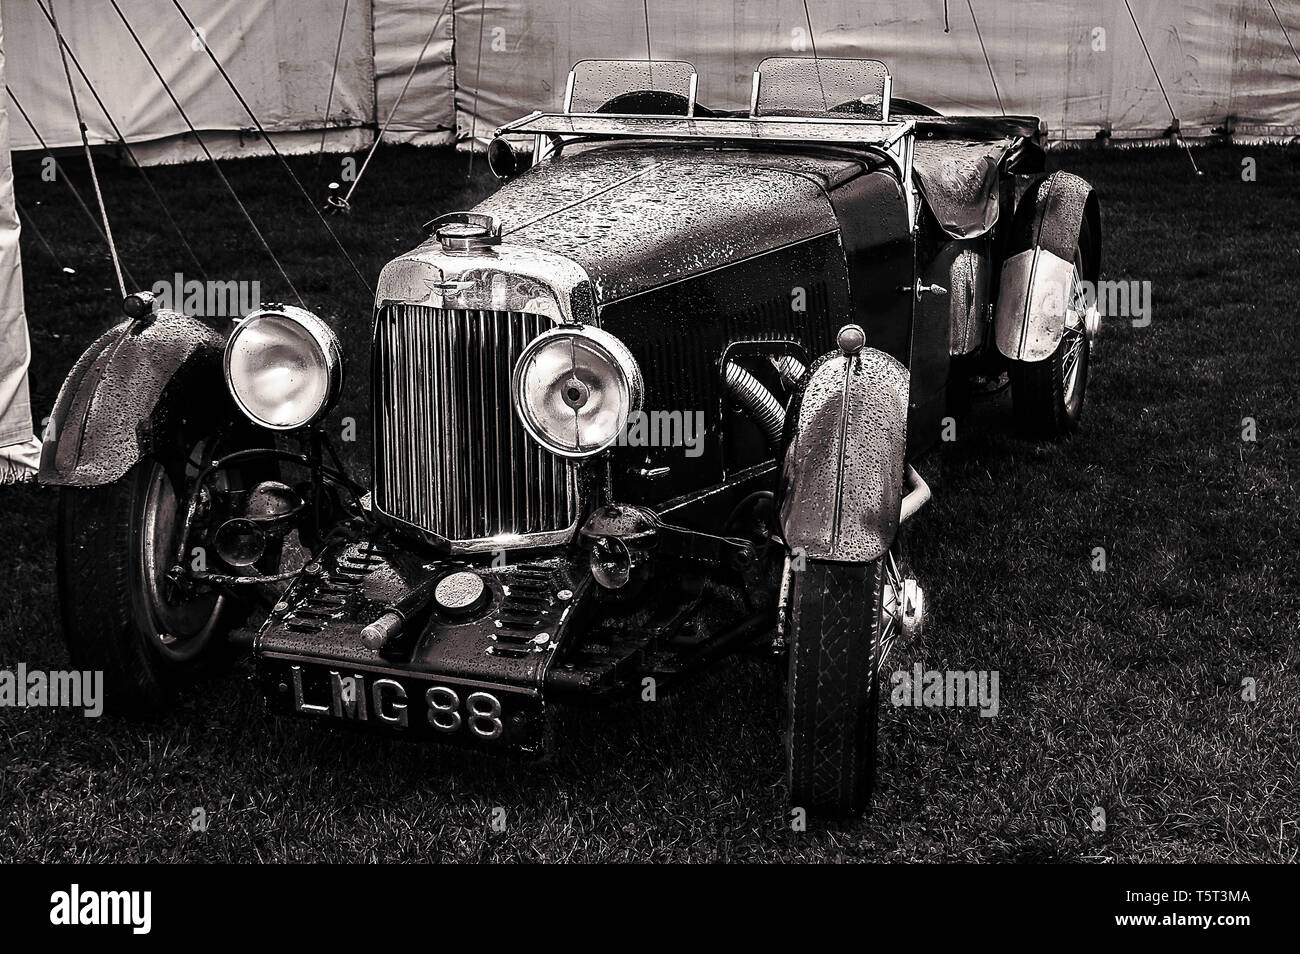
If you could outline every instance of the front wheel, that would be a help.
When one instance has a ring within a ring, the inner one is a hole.
[[[226,636],[248,610],[213,588],[176,586],[167,576],[177,557],[180,534],[198,461],[213,450],[209,440],[181,442],[170,452],[144,458],[112,484],[87,488],[65,487],[61,492],[57,538],[58,585],[64,636],[74,668],[104,672],[105,707],[117,713],[148,715],[165,710],[180,689],[225,666],[234,656]],[[260,475],[235,471],[218,477],[224,487],[248,485]],[[218,559],[190,551],[184,559]],[[278,548],[265,559],[278,562]]]
[[[816,815],[842,817],[861,813],[867,806],[874,786],[878,706],[878,672],[882,655],[882,615],[887,556],[872,563],[856,564],[808,561],[806,568],[793,574],[791,594],[791,639],[789,649],[789,727],[787,739],[788,775],[791,805]]]

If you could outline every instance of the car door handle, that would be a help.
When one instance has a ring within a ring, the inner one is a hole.
[[[920,300],[921,296],[925,294],[947,295],[949,290],[937,284],[926,285],[924,284],[913,284],[915,285],[903,286],[898,289],[902,293],[914,293],[917,300]]]

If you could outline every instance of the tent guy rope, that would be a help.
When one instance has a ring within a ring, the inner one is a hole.
[[[334,93],[336,85],[342,45],[349,7],[351,0],[344,0],[343,5],[327,97],[322,123],[321,139],[318,153],[317,168],[319,168],[320,161],[324,154]]]
[[[1159,88],[1169,110],[1172,121],[1171,129],[1174,135],[1183,146],[1196,175],[1201,175],[1190,148],[1178,133],[1180,126],[1180,121],[1165,88],[1151,54],[1144,36],[1128,0],[1123,0],[1126,9],[1134,26],[1143,49]]]
[[[88,167],[94,193],[102,220],[104,235],[108,246],[121,299],[127,298],[127,292],[122,265],[103,198],[97,172],[89,142],[87,129],[82,116],[74,85],[62,36],[54,12],[53,0],[50,0],[49,14],[56,37],[62,64]]]
[[[64,36],[56,31],[56,41],[60,43],[116,136],[119,145],[123,150],[158,204],[164,216],[201,276],[206,280],[207,276],[187,237],[160,194],[119,127]],[[50,12],[46,9],[42,0],[37,0],[37,5],[53,29],[55,24]]]
[[[445,0],[443,6],[433,24],[397,98],[394,102],[384,122],[367,153],[362,165],[344,197],[331,197],[330,204],[343,211],[349,211],[352,197],[369,165],[374,153],[386,133],[418,70],[442,20],[451,4],[451,0]]]
[[[5,89],[14,105],[53,164],[56,178],[66,186],[76,202],[88,219],[97,234],[107,245],[107,238],[104,233],[98,217],[91,210],[74,183],[56,156],[46,140],[12,89],[7,84]],[[135,284],[128,268],[124,265],[124,270],[128,279]]]
[[[147,48],[119,5],[118,0],[108,0],[145,58],[154,74],[227,191],[243,215],[258,240],[270,258],[295,299],[301,306],[306,307],[305,302],[254,220],[228,179],[154,61]]]
[[[983,38],[982,33],[973,6],[972,0],[967,0],[968,8],[971,15],[977,38],[993,87],[1000,111],[1004,117],[1006,112],[997,82]]]
[[[357,279],[370,295],[374,295],[374,289],[366,279],[343,244],[268,133],[242,94],[193,21],[178,0],[171,1],[203,48],[225,82],[258,131],[289,178],[309,205],[340,253],[348,263]]]

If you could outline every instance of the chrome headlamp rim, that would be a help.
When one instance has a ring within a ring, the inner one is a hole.
[[[343,363],[341,346],[333,329],[315,314],[299,306],[275,304],[265,306],[251,312],[239,321],[228,337],[223,353],[223,374],[228,392],[238,408],[254,424],[272,431],[283,432],[298,430],[317,422],[333,408],[341,393],[343,385]],[[265,421],[252,411],[240,396],[231,375],[231,361],[236,342],[258,320],[270,317],[280,318],[296,324],[304,330],[319,353],[326,375],[326,392],[320,404],[312,414],[300,422],[287,424],[278,424]]]
[[[630,416],[641,409],[644,397],[644,381],[639,365],[628,348],[616,337],[594,326],[575,324],[557,325],[537,336],[524,349],[517,360],[511,375],[511,394],[515,415],[529,436],[548,452],[573,460],[587,459],[601,453],[615,444],[626,427]],[[610,437],[598,445],[588,448],[573,449],[557,445],[538,428],[526,412],[522,381],[523,373],[530,359],[542,348],[561,338],[582,338],[600,352],[618,374],[625,399],[627,411]]]

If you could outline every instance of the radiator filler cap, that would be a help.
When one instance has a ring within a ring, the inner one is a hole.
[[[434,599],[439,609],[451,616],[466,616],[478,610],[486,600],[487,590],[483,579],[476,573],[469,571],[458,571],[450,574],[439,581],[435,588]]]

